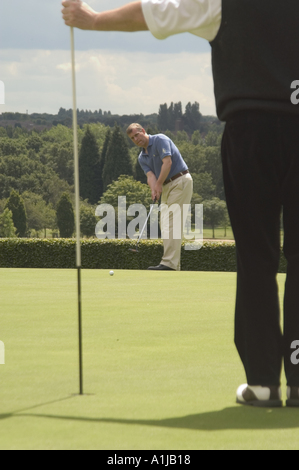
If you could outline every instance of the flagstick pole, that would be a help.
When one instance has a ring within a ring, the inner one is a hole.
[[[73,108],[73,134],[74,156],[75,189],[75,202],[76,224],[76,255],[77,277],[78,301],[78,319],[79,341],[79,394],[83,396],[83,371],[82,348],[82,310],[81,287],[81,254],[80,231],[80,199],[79,176],[78,138],[77,133],[77,116],[76,93],[75,66],[75,58],[74,35],[73,27],[70,28],[71,40],[72,75]]]

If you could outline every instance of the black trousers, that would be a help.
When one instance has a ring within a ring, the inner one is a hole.
[[[244,367],[248,385],[280,385],[282,365],[283,361],[288,386],[299,386],[299,364],[293,363],[291,357],[295,350],[291,348],[293,341],[299,340],[299,117],[266,113],[249,112],[236,115],[226,123],[222,144],[223,172],[227,205],[236,242],[237,262],[237,285],[235,319],[235,343]],[[284,251],[287,261],[287,272],[284,296],[283,328],[280,325],[280,315],[277,280],[280,254],[280,225],[281,209],[283,213],[284,235]]]

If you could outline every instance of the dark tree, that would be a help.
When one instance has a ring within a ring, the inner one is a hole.
[[[26,237],[27,233],[27,219],[25,207],[24,202],[22,198],[16,190],[12,190],[9,198],[7,202],[6,206],[12,213],[13,222],[16,229],[16,233],[18,237]]]
[[[99,200],[101,196],[101,185],[100,154],[96,139],[88,126],[82,141],[79,157],[80,181],[80,195],[84,200],[87,199],[90,204],[96,204]]]
[[[63,193],[57,205],[56,215],[57,221],[57,225],[59,229],[60,235],[63,238],[69,238],[73,235],[75,227],[75,218],[72,203],[68,194],[67,193]]]
[[[201,115],[199,109],[200,109],[199,104],[198,102],[193,103],[193,105],[190,101],[186,106],[185,111],[183,118],[184,124],[184,128],[187,132],[192,133],[197,130],[199,129],[200,125]]]
[[[168,108],[166,103],[160,105],[158,116],[158,125],[159,131],[162,131],[171,130],[169,127],[169,123]]]
[[[100,196],[101,198],[104,192],[103,177],[103,175],[104,168],[107,158],[107,154],[109,146],[111,139],[111,135],[112,135],[110,127],[108,127],[108,129],[106,132],[104,144],[102,150],[100,164],[101,183],[100,190]]]
[[[122,175],[133,176],[133,172],[131,160],[127,140],[121,130],[119,126],[116,125],[112,133],[106,156],[106,159],[103,170],[103,183],[104,191],[106,191],[108,185],[115,181]]]

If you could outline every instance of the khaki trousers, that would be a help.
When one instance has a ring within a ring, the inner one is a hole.
[[[191,175],[188,173],[163,186],[161,201],[161,217],[160,221],[164,250],[163,257],[160,263],[178,271],[180,270],[181,248],[184,227],[186,222],[187,214],[187,210],[184,211],[183,206],[190,204],[193,192],[193,181]]]

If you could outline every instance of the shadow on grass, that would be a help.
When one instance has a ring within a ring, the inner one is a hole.
[[[19,411],[15,413],[0,415],[0,419],[15,417],[30,417],[93,423],[96,424],[121,424],[126,425],[149,426],[193,430],[213,431],[218,430],[249,429],[282,429],[299,428],[299,409],[286,408],[276,409],[264,409],[239,406],[235,406],[221,410],[194,414],[180,417],[157,420],[143,419],[128,419],[106,418],[71,416],[44,414],[27,413],[28,410]]]
[[[22,409],[13,412],[2,414],[0,414],[0,420],[5,419],[11,418],[16,416],[21,415],[21,413],[38,408],[44,406],[49,405],[73,398],[76,395],[72,395],[58,399],[53,400],[35,405]]]

